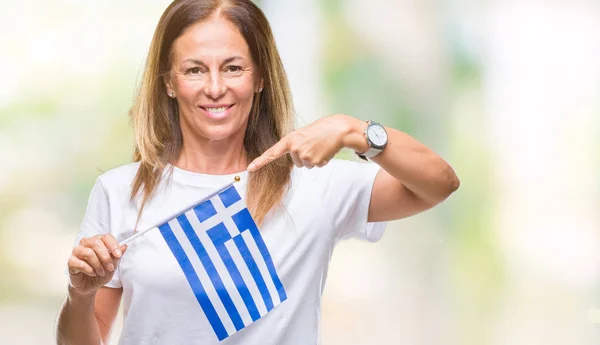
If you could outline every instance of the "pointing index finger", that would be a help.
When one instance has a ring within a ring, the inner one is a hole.
[[[288,153],[288,137],[286,136],[266,151],[260,156],[255,159],[248,167],[248,172],[253,172],[258,170],[266,165]]]

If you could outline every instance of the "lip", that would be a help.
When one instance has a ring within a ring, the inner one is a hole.
[[[227,117],[235,104],[206,104],[208,105],[203,105],[199,106],[199,107],[205,115],[209,118],[216,120],[222,119]],[[212,113],[207,110],[208,107],[212,108],[227,107],[227,109],[221,113]]]

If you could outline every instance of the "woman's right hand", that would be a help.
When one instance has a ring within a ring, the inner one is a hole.
[[[76,293],[82,295],[87,295],[95,293],[98,289],[108,283],[112,278],[117,265],[127,248],[127,244],[120,247],[115,238],[110,233],[87,238],[84,238],[80,241],[78,246],[73,249],[72,254],[68,261],[68,267],[70,278],[71,289]]]

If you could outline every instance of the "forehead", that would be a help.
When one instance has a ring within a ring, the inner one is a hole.
[[[181,36],[174,41],[173,50],[173,56],[176,61],[188,58],[194,58],[204,60],[221,60],[226,59],[232,56],[240,56],[250,61],[249,47],[237,27],[229,21],[221,16],[212,17],[204,21],[196,23],[187,28]]]

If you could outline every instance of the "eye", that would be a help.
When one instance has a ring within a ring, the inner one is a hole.
[[[241,66],[231,65],[229,66],[227,66],[225,70],[227,71],[225,72],[236,73],[242,71],[242,67]]]
[[[195,67],[187,69],[186,74],[192,74],[192,75],[201,73],[201,69],[198,67]]]

